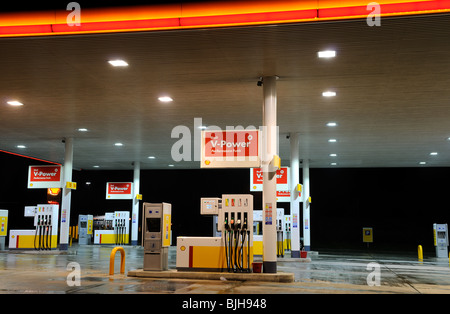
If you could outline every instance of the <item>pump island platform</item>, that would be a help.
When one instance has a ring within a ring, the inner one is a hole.
[[[238,281],[252,281],[275,282],[285,283],[294,282],[294,273],[281,272],[273,273],[241,273],[219,272],[208,272],[186,271],[169,270],[165,271],[144,271],[142,268],[137,270],[131,270],[126,274],[130,277],[151,278],[182,279],[207,280]]]

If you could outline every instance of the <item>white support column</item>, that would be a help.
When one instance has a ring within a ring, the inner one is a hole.
[[[263,273],[277,273],[277,254],[276,250],[277,246],[276,217],[277,213],[276,188],[276,169],[271,168],[270,164],[274,156],[278,154],[277,109],[276,76],[263,77],[263,132],[265,133],[263,137],[263,156],[262,160],[263,176]]]
[[[310,217],[310,204],[309,200],[310,194],[310,187],[309,164],[309,160],[303,160],[303,188],[304,192],[303,203],[303,244],[306,251],[310,251],[310,230],[311,226]]]
[[[291,222],[291,257],[296,258],[300,258],[300,228],[301,224],[300,215],[300,203],[301,199],[297,190],[297,186],[299,182],[299,133],[290,133],[290,148],[291,152],[290,159],[290,168],[291,174],[290,176],[291,180],[290,184],[291,188],[291,199],[290,204],[292,221]]]
[[[134,188],[133,197],[132,215],[131,234],[131,245],[137,245],[138,243],[138,238],[139,216],[139,201],[136,196],[139,194],[140,186],[140,162],[134,162],[134,179],[133,184]]]
[[[72,182],[73,156],[73,138],[65,138],[65,153],[63,175],[63,182],[62,195],[60,221],[60,250],[68,250],[69,238],[70,219],[71,199],[71,189],[66,188],[66,182]]]

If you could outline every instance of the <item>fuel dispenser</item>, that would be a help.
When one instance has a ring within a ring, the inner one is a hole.
[[[8,210],[0,210],[0,251],[6,250],[5,249],[5,240],[7,235],[8,217]]]
[[[285,249],[290,252],[291,250],[291,215],[285,215],[284,218],[284,231],[285,237],[284,235],[285,241]]]
[[[263,254],[263,236],[262,232],[263,228],[262,219],[262,210],[254,210],[253,213],[253,254],[257,256],[262,256]]]
[[[225,256],[228,272],[250,272],[250,251],[252,228],[253,227],[252,214],[250,210],[248,197],[242,197],[235,195],[226,195],[222,199],[222,210],[219,211],[219,221],[223,224],[221,230],[223,234],[223,241],[225,249]],[[246,264],[244,264],[244,260],[246,260]],[[252,204],[253,199],[251,199]]]
[[[284,257],[284,231],[285,233],[284,226],[284,208],[277,208],[276,226],[277,236],[277,257]]]
[[[112,213],[106,213],[103,221],[97,219],[96,225],[101,225],[105,229],[94,230],[94,244],[108,244],[123,245],[129,243],[129,217],[130,213],[127,211],[116,211]]]
[[[448,225],[446,224],[435,224],[437,223],[433,224],[434,240],[434,244],[436,248],[436,257],[441,258],[448,258],[448,247],[449,243],[448,236]]]
[[[177,259],[176,266],[178,271],[191,271],[195,270],[206,271],[251,272],[251,266],[253,258],[253,195],[222,195],[222,198],[201,198],[201,214],[206,215],[218,215],[218,229],[221,233],[221,237],[177,237]]]
[[[105,213],[105,215],[99,216],[94,216],[93,219],[94,231],[97,230],[113,230],[113,227],[114,213]]]
[[[116,211],[115,214],[113,223],[114,227],[115,237],[115,244],[118,245],[128,244],[129,236],[129,212],[127,211]]]
[[[56,248],[57,241],[58,221],[58,213],[59,205],[37,205],[37,212],[34,221],[34,226],[36,226],[36,229],[34,241],[34,248],[37,250],[49,250],[52,248]]]
[[[79,245],[89,245],[92,243],[93,227],[93,215],[79,215],[78,224],[78,231],[79,235],[78,240]]]
[[[144,271],[168,270],[168,250],[171,244],[171,204],[165,203],[143,203],[143,235],[144,257],[144,265],[143,267]]]
[[[34,249],[39,251],[44,250],[57,249],[58,229],[58,225],[59,205],[53,204],[43,204],[35,206],[26,206],[24,217],[34,217],[34,222],[35,230],[10,230],[9,247],[11,249]]]
[[[291,215],[283,215],[284,209],[277,209],[277,255],[278,257],[282,256],[285,252],[291,250],[291,227],[292,229]],[[254,255],[259,256],[263,255],[262,215],[262,210],[253,210],[253,251]],[[282,253],[282,247],[284,247],[284,253]]]

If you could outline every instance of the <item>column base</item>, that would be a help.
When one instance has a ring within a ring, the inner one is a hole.
[[[263,261],[263,273],[277,273],[277,263],[276,261],[272,262],[267,261]]]
[[[60,243],[59,248],[60,251],[64,251],[68,250],[68,244],[66,244]]]
[[[304,246],[304,251],[310,251],[310,246]]]
[[[300,251],[291,251],[291,258],[300,258]]]

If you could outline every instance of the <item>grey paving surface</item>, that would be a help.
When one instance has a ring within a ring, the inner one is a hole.
[[[362,253],[332,254],[320,253],[309,262],[299,262],[292,258],[279,258],[277,271],[294,273],[295,281],[290,283],[250,281],[178,279],[159,278],[155,279],[130,277],[126,275],[128,271],[142,268],[143,252],[141,247],[123,246],[126,252],[125,275],[119,274],[120,260],[120,253],[117,253],[115,261],[115,275],[109,276],[109,263],[112,246],[83,246],[73,245],[66,254],[38,254],[33,251],[22,253],[5,251],[0,253],[0,293],[5,294],[37,293],[54,294],[80,293],[85,294],[145,293],[166,294],[299,294],[407,294],[450,293],[450,269],[448,259],[439,260],[434,258],[427,258],[421,263],[413,256],[403,256]],[[176,261],[175,248],[170,249],[169,268],[174,270]],[[72,265],[79,266],[79,271]]]

